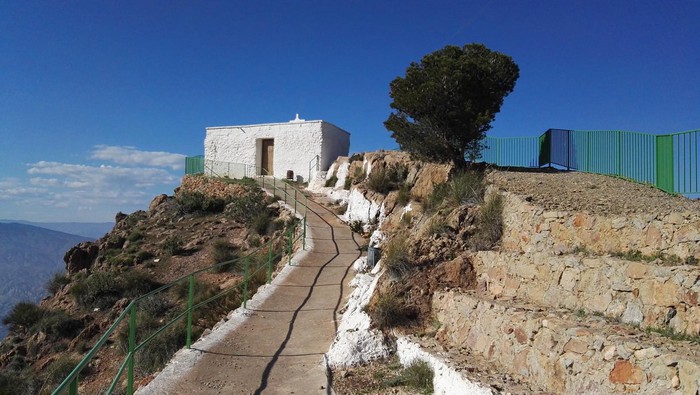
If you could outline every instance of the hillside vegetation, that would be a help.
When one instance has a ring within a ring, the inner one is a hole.
[[[363,309],[372,319],[372,325],[390,340],[405,336],[448,362],[461,376],[493,393],[661,393],[669,389],[675,393],[693,394],[700,390],[700,267],[700,203],[681,196],[670,195],[653,187],[608,176],[545,169],[513,171],[475,166],[468,170],[457,170],[409,160],[402,152],[380,152],[354,156],[339,166],[349,178],[337,177],[337,185],[355,185],[347,194],[348,203],[338,208],[358,232],[365,234],[381,251],[381,275],[369,304]],[[395,381],[395,360],[354,367],[343,366],[335,370],[335,389],[340,394],[385,394]],[[344,196],[333,190],[332,196]]]
[[[53,294],[38,305],[26,303],[16,305],[4,319],[11,332],[0,345],[0,393],[24,394],[51,393],[132,299],[191,272],[225,261],[229,261],[203,273],[196,278],[195,304],[224,289],[232,288],[241,281],[244,267],[236,258],[253,252],[260,246],[272,241],[275,252],[287,244],[282,236],[285,230],[296,222],[296,218],[281,209],[275,198],[267,197],[252,180],[214,179],[187,175],[173,197],[162,195],[155,198],[147,211],[138,211],[128,215],[119,213],[113,230],[97,241],[80,243],[65,253],[66,275],[56,275],[46,287]],[[81,393],[96,393],[104,391],[111,381],[127,347],[128,325],[121,325],[81,375]],[[186,306],[188,283],[184,282],[168,290],[143,300],[137,307],[137,341],[142,340]],[[136,372],[138,377],[145,378],[161,369],[173,353],[185,344],[185,322],[179,320],[136,355]],[[242,302],[242,290],[236,290],[196,311],[193,322],[194,339]],[[248,288],[249,294],[266,281],[266,273],[257,273]],[[267,261],[267,250],[249,257],[250,265]]]

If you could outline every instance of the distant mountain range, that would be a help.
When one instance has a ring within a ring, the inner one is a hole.
[[[17,302],[24,301],[38,302],[46,294],[45,285],[54,274],[65,270],[63,259],[65,252],[75,245],[83,241],[94,240],[96,237],[80,236],[20,223],[0,223],[0,317],[5,317]],[[6,335],[7,331],[5,327],[0,324],[0,339]],[[93,227],[94,232],[99,228]]]
[[[113,228],[114,222],[85,223],[81,222],[36,222],[17,220],[0,219],[0,223],[15,223],[29,225],[65,233],[82,236],[91,239],[99,239],[107,233]]]

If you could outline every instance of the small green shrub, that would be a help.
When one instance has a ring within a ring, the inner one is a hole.
[[[116,281],[116,275],[112,272],[96,272],[86,278],[75,281],[70,290],[70,292],[81,306],[86,307],[109,308],[119,299],[120,293],[115,287]]]
[[[133,298],[143,295],[161,286],[162,284],[152,280],[150,276],[143,272],[135,270],[130,270],[120,275],[118,279],[117,288],[121,291],[122,297]]]
[[[179,236],[173,235],[163,241],[161,248],[164,253],[171,256],[179,254],[181,251],[182,242]]]
[[[364,231],[364,222],[360,220],[353,220],[355,221],[351,221],[350,226],[351,231],[355,233],[362,234]]]
[[[253,230],[260,235],[265,235],[269,233],[272,227],[273,222],[271,213],[267,209],[263,209],[252,217],[250,221],[250,225]]]
[[[155,337],[136,353],[136,364],[141,373],[145,374],[149,374],[160,371],[176,352],[186,345],[187,330],[185,324],[177,324],[167,329],[158,336]],[[202,332],[195,327],[195,331],[193,338],[194,341]]]
[[[44,316],[45,310],[33,303],[29,302],[18,302],[12,309],[8,315],[3,318],[2,323],[10,328],[10,330],[15,331],[22,329],[28,330],[39,322],[42,318]]]
[[[423,208],[426,213],[432,213],[437,211],[442,205],[448,194],[448,185],[445,183],[441,184],[436,184],[430,194],[428,195],[423,203]]]
[[[373,321],[379,329],[385,329],[395,327],[401,324],[405,321],[405,307],[400,299],[393,292],[389,292],[379,296],[375,304],[369,308],[369,314]]]
[[[695,343],[700,344],[700,335],[691,335],[683,332],[679,332],[675,331],[672,327],[667,326],[663,327],[648,327],[645,329],[647,333],[656,333],[672,340],[681,341],[687,341]]]
[[[41,319],[37,324],[38,329],[46,333],[54,338],[71,339],[78,335],[83,327],[81,321],[72,317],[61,310],[54,310],[52,311],[46,311]]]
[[[70,283],[70,278],[63,272],[59,272],[54,274],[54,276],[46,283],[46,288],[50,295],[54,295],[60,291],[66,285]]]
[[[386,170],[383,167],[378,169],[374,169],[368,176],[366,185],[368,189],[377,192],[382,193],[387,193],[390,189],[389,179],[388,179]]]
[[[70,292],[79,304],[84,307],[105,309],[113,306],[115,302],[122,298],[134,298],[151,291],[162,284],[153,281],[144,273],[132,270],[126,272],[119,276],[112,272],[97,272],[87,277],[77,280],[71,288]]]
[[[644,255],[640,250],[631,250],[624,252],[612,252],[611,255],[625,260],[649,262],[660,260],[662,264],[672,266],[684,264],[693,264],[695,258],[693,257],[688,258],[685,262],[678,256],[673,254],[668,254],[657,252],[650,255]]]
[[[142,250],[137,253],[135,257],[135,260],[139,263],[143,262],[154,257],[154,254],[151,252],[146,250]]]
[[[255,248],[260,246],[261,244],[261,239],[259,235],[257,234],[251,234],[248,236],[248,240],[249,246]]]
[[[386,269],[392,278],[401,278],[407,274],[410,270],[410,266],[408,260],[408,245],[406,237],[401,234],[399,234],[387,242],[383,249],[381,260],[382,264]]]
[[[72,371],[77,365],[80,360],[72,357],[68,355],[62,355],[51,364],[48,369],[48,374],[46,380],[46,384],[52,387],[56,386],[62,382]]]
[[[398,376],[393,377],[385,382],[385,385],[393,387],[396,386],[406,386],[418,391],[422,394],[433,394],[433,382],[434,372],[428,363],[424,361],[416,361],[401,371]]]
[[[218,240],[214,242],[212,249],[212,256],[213,264],[223,263],[214,267],[213,271],[216,273],[221,273],[233,270],[239,268],[241,259],[239,251],[234,248],[225,240]]]
[[[401,206],[404,206],[409,203],[411,196],[410,189],[408,185],[402,184],[399,188],[397,196],[397,204]]]
[[[159,317],[164,315],[174,306],[167,298],[159,294],[155,294],[141,299],[140,298],[138,308],[140,310],[153,317]]]
[[[408,171],[406,166],[402,165],[395,165],[393,166],[389,166],[385,168],[379,168],[372,171],[367,179],[367,188],[376,192],[385,194],[392,190],[399,189],[404,184]]]
[[[446,230],[447,226],[444,218],[438,215],[436,215],[429,219],[426,225],[426,231],[428,235],[440,235]]]
[[[333,211],[338,215],[342,215],[346,213],[344,212],[347,212],[348,204],[346,203],[344,203],[340,205]]]
[[[24,372],[16,372],[8,369],[7,371],[0,371],[0,395],[31,395],[39,392],[38,384],[35,378],[35,374]]]
[[[197,191],[191,192],[184,191],[177,194],[176,201],[181,212],[185,214],[196,213],[219,213],[223,211],[227,202],[223,199],[211,197]]]
[[[351,163],[357,161],[363,161],[364,159],[364,153],[354,153],[349,159],[349,163]]]
[[[142,230],[138,229],[137,229],[133,231],[132,231],[127,238],[127,240],[133,243],[134,242],[141,240],[145,237],[145,235]]]
[[[336,175],[332,175],[325,183],[325,187],[335,187],[336,183],[337,183],[338,179]]]
[[[266,205],[265,196],[261,190],[257,189],[251,189],[244,195],[234,199],[227,205],[226,214],[238,222],[249,224],[256,214],[266,209]]]
[[[356,167],[354,171],[352,178],[353,179],[352,183],[355,184],[359,183],[363,181],[368,177],[362,167]]]
[[[466,171],[456,175],[447,183],[448,187],[448,195],[450,202],[453,206],[458,206],[466,204],[478,204],[482,202],[485,189],[483,177],[483,173],[475,171]]]
[[[482,206],[477,219],[477,232],[473,237],[474,247],[478,250],[483,250],[492,248],[501,239],[503,232],[503,197],[499,194],[493,194]]]
[[[353,179],[350,177],[346,177],[345,179],[343,188],[346,190],[349,190],[351,187]]]
[[[126,253],[123,253],[118,255],[109,257],[106,259],[106,263],[110,266],[117,267],[126,267],[134,265],[134,255]]]

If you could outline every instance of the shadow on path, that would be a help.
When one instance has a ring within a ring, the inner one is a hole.
[[[312,295],[319,279],[323,271],[334,260],[341,255],[338,245],[338,239],[335,238],[335,230],[332,224],[327,221],[316,211],[307,206],[307,223],[309,213],[313,213],[330,228],[330,238],[318,239],[313,238],[313,240],[328,240],[332,241],[335,248],[335,252],[333,256],[320,266],[321,268],[316,275],[303,302],[295,309],[284,340],[272,357],[272,360],[265,366],[259,387],[255,390],[254,394],[259,395],[267,388],[270,375],[280,357],[283,356],[283,352],[292,335],[297,318],[299,313],[308,302]],[[336,312],[333,317],[335,332],[337,332],[338,326],[337,312],[342,301],[343,289],[345,282],[351,266],[347,266],[342,281],[338,284],[339,288],[338,297],[335,307]],[[326,388],[326,393],[331,395],[332,381],[332,376],[328,370],[326,373],[328,380]],[[355,233],[351,233],[351,238],[354,243],[358,248],[357,258],[361,257],[361,253],[359,250],[359,245],[355,239]],[[318,208],[334,215],[331,211],[317,203],[313,202]],[[326,228],[316,226],[314,228]],[[312,202],[310,199],[306,202]],[[341,239],[345,241],[350,239]],[[299,267],[305,267],[300,265]]]

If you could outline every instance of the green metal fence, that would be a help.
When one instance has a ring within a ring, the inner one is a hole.
[[[700,193],[700,173],[698,169],[698,153],[700,149],[700,130],[662,135],[620,131],[580,131],[556,129],[550,129],[538,137],[499,138],[487,137],[484,142],[486,146],[481,157],[483,161],[505,167],[532,167],[553,166],[573,170],[624,177],[650,184],[670,193],[695,194]]]
[[[204,173],[204,156],[200,155],[201,156],[187,157],[185,159],[185,174],[200,174]]]
[[[107,342],[114,342],[120,328],[128,327],[128,343],[125,348],[125,355],[106,393],[111,394],[116,391],[131,395],[135,390],[134,385],[137,353],[145,351],[150,342],[164,335],[167,330],[184,321],[186,326],[184,345],[189,349],[193,340],[193,314],[203,307],[211,305],[239,292],[242,298],[242,307],[247,307],[248,298],[253,291],[248,289],[252,280],[264,275],[268,284],[270,283],[275,264],[286,257],[288,264],[292,264],[291,257],[295,243],[301,241],[302,249],[306,249],[306,213],[308,206],[308,200],[301,192],[287,183],[270,176],[259,176],[255,178],[262,188],[277,196],[301,218],[301,224],[296,223],[287,227],[281,236],[266,243],[255,250],[240,258],[215,264],[183,276],[131,301],[73,370],[52,393],[54,395],[67,393],[71,395],[78,394],[80,375]],[[137,317],[145,312],[144,306],[153,298],[177,288],[186,291],[186,303],[158,328],[148,333],[138,326]],[[241,281],[236,284],[213,295],[204,293],[197,285],[197,279],[221,266],[234,264],[243,266],[243,275]]]

